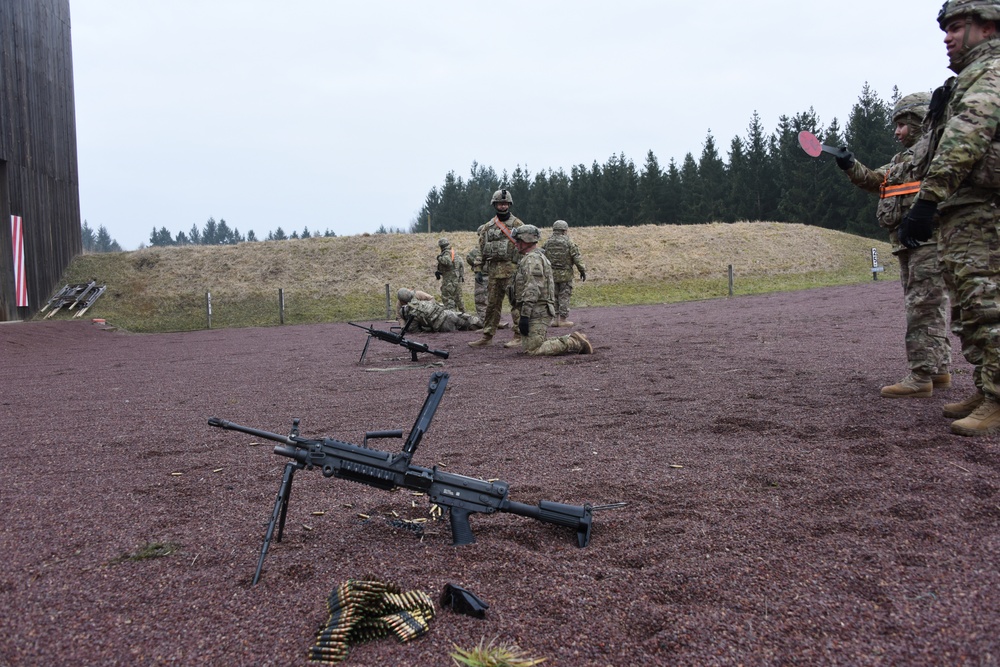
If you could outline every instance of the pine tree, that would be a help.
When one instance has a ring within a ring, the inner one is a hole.
[[[648,150],[643,170],[639,178],[638,194],[639,198],[639,222],[645,224],[650,223],[654,224],[664,220],[665,176],[653,151]]]
[[[703,145],[703,149],[698,165],[698,178],[696,182],[694,209],[697,222],[705,223],[725,220],[725,215],[729,193],[727,186],[727,175],[725,165],[720,157],[710,129]]]
[[[83,252],[93,252],[96,246],[96,235],[93,229],[89,225],[85,219],[81,227],[82,245]]]

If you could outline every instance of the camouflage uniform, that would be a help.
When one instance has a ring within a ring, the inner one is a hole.
[[[493,336],[499,323],[503,302],[507,295],[507,288],[516,270],[519,256],[515,246],[501,229],[500,224],[510,230],[525,224],[512,214],[506,222],[500,221],[496,216],[480,228],[479,245],[488,276],[487,299],[483,332],[484,336]],[[516,323],[520,316],[515,304],[511,303],[512,320]]]
[[[529,318],[527,335],[522,335],[521,342],[523,352],[535,356],[552,356],[570,353],[591,353],[592,348],[586,338],[578,333],[551,338],[546,338],[547,329],[555,311],[554,295],[555,291],[552,266],[540,247],[535,246],[523,256],[518,264],[513,284],[515,297],[520,309],[521,316]],[[533,229],[537,235],[537,229],[532,226],[526,226],[521,229]]]
[[[413,325],[418,330],[424,332],[448,332],[481,329],[482,323],[478,316],[447,309],[433,300],[413,299],[399,309],[404,320],[413,316]]]
[[[857,161],[845,172],[852,183],[867,191],[881,193],[876,214],[879,225],[888,231],[894,254],[899,259],[907,322],[905,344],[910,376],[898,384],[883,388],[882,395],[887,397],[930,396],[934,386],[943,387],[950,386],[951,343],[948,334],[948,296],[936,245],[936,236],[918,247],[910,249],[900,245],[897,231],[905,212],[909,210],[919,186],[919,169],[928,147],[927,137],[921,137],[922,131],[918,123],[925,116],[928,94],[914,94],[902,98],[894,110],[893,122],[905,122],[910,130],[904,142],[905,150],[896,154],[888,164],[873,170]]]
[[[465,312],[462,291],[462,282],[464,282],[464,266],[461,261],[455,262],[455,252],[446,239],[441,239],[439,243],[441,251],[437,258],[437,267],[436,271],[441,280],[441,294],[442,302],[445,308]]]
[[[475,275],[474,297],[477,316],[481,319],[485,319],[488,285],[488,277],[483,271],[482,251],[478,247],[474,247],[466,256],[466,260]]]
[[[927,120],[930,144],[917,201],[903,222],[907,240],[921,238],[912,230],[922,224],[921,211],[936,207],[939,230],[938,245],[952,304],[952,330],[960,338],[965,358],[975,367],[974,378],[978,393],[962,402],[944,405],[944,416],[960,418],[951,424],[951,430],[961,435],[982,435],[1000,430],[1000,251],[1000,140],[997,133],[1000,116],[1000,40],[991,37],[970,44],[970,15],[989,21],[1000,19],[1000,2],[953,0],[944,4],[938,18],[948,44],[948,26],[963,19],[965,35],[961,49],[952,55],[951,69],[958,74],[934,92]]]
[[[566,235],[567,222],[559,220],[553,226],[552,235],[543,246],[543,250],[552,267],[555,284],[555,295],[557,319],[553,320],[553,326],[572,326],[573,322],[567,322],[570,301],[573,289],[574,265],[579,272],[582,280],[586,280],[586,268],[582,260],[578,246]]]

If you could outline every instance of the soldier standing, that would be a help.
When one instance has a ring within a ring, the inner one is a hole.
[[[897,383],[881,388],[881,396],[889,398],[919,398],[932,396],[933,389],[951,387],[951,346],[948,334],[948,295],[937,251],[937,234],[913,248],[900,246],[897,230],[904,214],[910,207],[920,186],[919,169],[927,151],[928,137],[922,137],[922,125],[930,99],[930,94],[921,92],[902,97],[894,106],[892,120],[895,125],[895,137],[904,147],[888,164],[873,170],[858,162],[851,153],[837,159],[837,164],[854,184],[862,189],[881,194],[876,213],[879,225],[888,231],[894,254],[899,260],[906,315],[905,345],[909,374]]]
[[[504,297],[510,299],[512,320],[515,324],[519,319],[519,310],[508,294],[508,287],[516,270],[519,256],[511,231],[524,223],[510,213],[512,199],[508,189],[499,189],[492,195],[491,203],[496,211],[496,216],[479,228],[479,246],[483,256],[483,263],[488,275],[487,299],[482,338],[468,343],[470,347],[484,347],[491,344],[499,323]],[[521,345],[520,334],[515,327],[515,338],[507,343],[504,347],[516,347]]]
[[[546,338],[546,331],[555,312],[555,291],[552,265],[538,245],[540,231],[532,225],[522,225],[512,232],[518,249],[523,255],[518,265],[513,285],[515,295],[520,311],[517,328],[521,335],[522,349],[526,354],[552,356],[570,353],[589,354],[593,352],[592,345],[582,333],[578,332],[554,338]]]
[[[466,254],[466,260],[475,275],[474,298],[477,316],[484,320],[487,300],[488,277],[484,272],[482,256],[482,251],[476,246]]]
[[[1000,0],[948,0],[937,15],[954,76],[932,95],[925,127],[929,133],[929,150],[921,169],[922,181],[915,201],[900,225],[899,242],[911,249],[932,238],[936,223],[939,227],[938,248],[952,305],[952,329],[960,338],[964,355],[974,367],[975,394],[962,401],[943,405],[944,417],[953,418],[950,431],[965,436],[985,435],[1000,430],[1000,224],[1000,138],[997,131],[1000,114],[1000,40],[998,36]]]
[[[418,331],[427,332],[449,332],[459,330],[473,330],[481,328],[482,322],[477,316],[449,309],[438,303],[429,295],[421,291],[416,291],[405,288],[400,288],[397,293],[398,304],[398,316],[404,324],[411,316]]]
[[[437,258],[437,268],[435,272],[435,278],[441,281],[441,294],[443,305],[446,309],[452,309],[465,313],[462,291],[462,282],[464,282],[464,266],[461,261],[455,262],[455,252],[447,238],[442,238],[437,242],[441,251]]]
[[[552,319],[551,326],[560,327],[571,327],[574,323],[568,320],[568,313],[571,295],[573,290],[574,265],[579,272],[581,281],[586,281],[586,268],[582,260],[578,246],[567,235],[568,223],[563,220],[557,220],[552,227],[552,236],[547,240],[542,249],[551,264],[555,283],[557,316]]]

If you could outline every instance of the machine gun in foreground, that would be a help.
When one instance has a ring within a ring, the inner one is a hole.
[[[412,361],[417,361],[417,353],[428,353],[444,359],[449,358],[449,351],[431,349],[428,345],[407,339],[406,334],[413,321],[413,317],[409,317],[400,331],[388,331],[376,329],[372,326],[367,327],[351,322],[347,322],[352,326],[360,328],[366,331],[368,335],[359,363],[363,363],[372,337],[394,344],[402,346],[410,351]]]
[[[299,419],[294,419],[290,434],[286,436],[244,426],[213,417],[207,421],[210,426],[237,431],[279,442],[273,453],[293,459],[285,465],[283,478],[267,529],[252,584],[257,584],[271,540],[277,525],[277,541],[281,541],[293,476],[296,470],[318,468],[324,476],[341,478],[386,490],[403,488],[426,493],[431,502],[449,510],[453,544],[460,545],[476,542],[469,523],[469,516],[474,513],[507,512],[571,528],[576,531],[579,548],[586,547],[590,539],[593,511],[613,506],[570,505],[542,500],[537,506],[510,501],[508,483],[501,481],[488,481],[413,465],[411,460],[443,396],[449,376],[443,372],[435,372],[429,381],[428,395],[400,453],[393,453],[367,448],[367,440],[376,438],[403,437],[400,430],[367,432],[362,446],[328,438],[309,439],[299,436]]]

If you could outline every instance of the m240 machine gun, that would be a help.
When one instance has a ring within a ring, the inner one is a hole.
[[[294,419],[290,434],[286,436],[244,426],[213,417],[208,420],[209,426],[238,431],[278,442],[273,451],[292,460],[286,463],[283,477],[264,539],[252,584],[259,580],[268,549],[277,527],[277,541],[281,541],[293,476],[297,469],[319,469],[325,477],[338,477],[384,490],[407,489],[425,493],[432,503],[448,510],[453,544],[460,545],[476,542],[469,523],[470,514],[505,512],[571,528],[576,531],[578,547],[586,547],[590,540],[593,511],[619,506],[572,505],[542,500],[537,506],[509,500],[509,485],[502,481],[488,481],[413,465],[411,460],[443,396],[449,376],[443,372],[435,372],[429,381],[427,397],[400,452],[393,453],[367,448],[367,440],[376,438],[403,437],[400,430],[367,432],[362,446],[328,438],[310,439],[299,436],[299,419]]]
[[[445,350],[435,350],[423,343],[407,339],[406,334],[413,321],[411,316],[399,331],[388,331],[376,329],[372,326],[367,327],[351,322],[347,322],[352,326],[360,328],[366,331],[368,335],[359,363],[363,363],[365,357],[372,338],[376,338],[393,344],[402,346],[410,351],[412,361],[417,361],[417,353],[428,353],[446,360],[449,356],[449,352]]]

